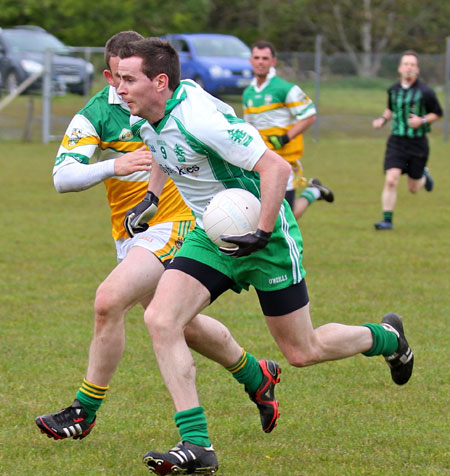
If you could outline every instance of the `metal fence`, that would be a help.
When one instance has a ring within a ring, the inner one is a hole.
[[[48,51],[43,76],[43,87],[42,94],[25,96],[18,96],[7,102],[7,97],[0,98],[0,140],[16,140],[48,142],[60,140],[71,118],[87,102],[88,98],[107,84],[102,75],[104,67],[103,48],[77,48],[72,50],[94,64],[95,72],[93,87],[82,96],[68,95],[64,96],[59,92],[52,90],[52,52]],[[320,93],[326,83],[347,78],[357,79],[356,60],[362,63],[365,58],[359,57],[353,58],[343,53],[328,55],[321,52],[320,37],[317,37],[315,52],[294,52],[278,54],[278,72],[284,77],[300,83],[304,81],[314,84],[307,92],[319,106],[321,100]],[[450,63],[450,43],[447,38],[447,52],[436,55],[420,55],[421,77],[440,92],[440,97],[444,94],[445,120],[435,126],[435,131],[439,134],[443,133],[444,139],[448,139],[448,131]],[[400,54],[386,54],[378,58],[379,65],[376,77],[394,81],[397,76],[397,70]],[[347,126],[337,117],[322,117],[319,110],[319,120],[315,123],[314,136],[317,141],[320,128],[331,121],[335,130]],[[357,128],[361,118],[356,114],[353,123]],[[235,102],[240,98],[233,98]]]

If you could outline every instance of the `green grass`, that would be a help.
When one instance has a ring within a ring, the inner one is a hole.
[[[313,320],[316,326],[332,321],[354,324],[379,321],[385,312],[396,311],[404,317],[406,330],[417,359],[412,379],[404,388],[393,385],[383,359],[362,356],[303,369],[290,368],[270,336],[262,318],[255,293],[227,293],[206,311],[230,327],[236,339],[256,357],[278,359],[284,371],[278,388],[281,416],[278,427],[269,436],[261,432],[257,410],[227,371],[197,355],[199,397],[207,412],[210,434],[220,460],[220,475],[335,476],[441,476],[450,474],[449,355],[449,241],[450,237],[448,147],[437,134],[432,136],[430,168],[437,182],[433,193],[408,194],[402,177],[393,232],[374,232],[372,223],[381,217],[380,197],[383,181],[381,166],[387,129],[380,134],[350,137],[346,134],[324,133],[317,144],[307,135],[304,166],[307,176],[316,176],[335,190],[336,203],[316,202],[300,222],[305,244],[304,259]],[[129,476],[148,474],[139,459],[149,449],[165,450],[179,440],[173,420],[173,408],[158,371],[140,309],[130,311],[127,321],[127,349],[92,434],[82,441],[52,441],[40,434],[34,424],[34,417],[70,404],[84,375],[93,323],[93,301],[96,288],[115,264],[115,250],[110,234],[108,211],[103,186],[78,194],[59,195],[53,189],[51,170],[57,145],[0,143],[2,249],[0,255],[1,360],[0,365],[0,475],[55,476],[62,474]]]

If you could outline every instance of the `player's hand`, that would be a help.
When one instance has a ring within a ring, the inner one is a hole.
[[[247,256],[255,252],[264,248],[268,243],[272,234],[258,229],[254,232],[251,232],[240,235],[230,235],[226,234],[219,236],[222,240],[228,243],[236,244],[236,247],[229,248],[223,247],[218,247],[221,252],[230,256],[240,257]]]
[[[135,151],[126,153],[116,159],[114,165],[114,172],[116,176],[123,176],[128,175],[135,172],[142,171],[150,171],[152,166],[153,156],[146,146],[143,146]]]
[[[378,119],[373,120],[372,124],[373,128],[378,129],[382,128],[386,123],[388,121],[383,117],[376,118]]]
[[[148,229],[148,222],[157,212],[159,200],[152,192],[147,192],[144,200],[131,209],[127,211],[124,222],[124,226],[129,236],[132,237],[137,233],[141,233]]]
[[[290,141],[289,137],[285,134],[283,135],[272,135],[268,137],[269,142],[274,146],[275,150],[277,150],[281,148]]]
[[[413,128],[413,129],[417,129],[419,127],[423,124],[423,117],[421,117],[415,114],[411,113],[410,113],[408,121],[409,126]]]

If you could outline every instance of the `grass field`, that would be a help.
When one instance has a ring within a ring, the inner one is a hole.
[[[449,286],[450,178],[448,171],[449,146],[437,134],[432,134],[430,168],[436,180],[435,191],[414,196],[407,192],[404,177],[401,184],[393,232],[374,232],[372,223],[381,218],[380,197],[383,180],[381,165],[387,130],[376,134],[324,133],[316,144],[307,136],[304,166],[307,175],[319,177],[335,191],[336,203],[315,203],[300,222],[305,244],[304,257],[314,325],[332,321],[354,324],[380,321],[385,312],[396,311],[403,316],[407,334],[416,356],[415,373],[404,388],[393,384],[383,359],[362,356],[303,369],[289,368],[265,327],[254,291],[237,295],[229,292],[206,311],[229,326],[237,340],[258,358],[276,358],[284,369],[278,391],[281,416],[278,426],[269,436],[261,432],[257,411],[237,383],[222,368],[197,355],[199,397],[207,412],[210,434],[219,458],[221,476],[437,476],[450,475],[449,340],[450,290]],[[0,382],[0,474],[7,476],[55,476],[63,474],[129,476],[147,474],[140,457],[149,449],[165,450],[178,441],[172,405],[160,377],[139,308],[132,310],[127,317],[127,349],[91,436],[81,441],[52,441],[40,434],[34,424],[35,416],[70,405],[84,375],[92,329],[92,306],[96,287],[115,264],[115,250],[110,234],[108,210],[102,186],[79,194],[59,195],[52,189],[51,170],[57,145],[0,143],[2,244],[0,256],[1,345]]]

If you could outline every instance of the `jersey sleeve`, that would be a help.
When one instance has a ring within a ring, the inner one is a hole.
[[[298,120],[302,120],[317,114],[315,106],[313,102],[301,88],[297,85],[293,85],[293,86],[288,92],[286,96],[285,103],[291,115],[295,117]]]
[[[66,159],[70,159],[84,164],[88,164],[95,153],[100,143],[100,137],[93,125],[84,115],[76,114],[67,128],[65,134],[58,150],[54,168],[54,173],[58,168],[63,166]]]
[[[425,107],[427,113],[433,113],[440,117],[442,117],[443,113],[442,109],[435,93],[431,88],[427,88],[425,91],[424,97],[424,101]]]
[[[258,131],[250,124],[240,119],[227,117],[217,110],[211,112],[206,122],[198,128],[198,132],[197,136],[205,146],[206,153],[215,155],[234,165],[247,170],[252,170],[256,163],[265,152],[267,147]]]

